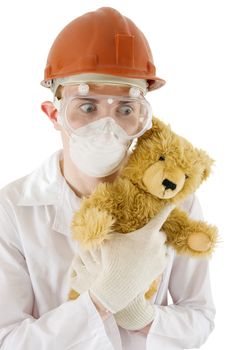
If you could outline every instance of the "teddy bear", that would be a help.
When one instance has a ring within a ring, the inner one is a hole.
[[[135,148],[120,174],[113,183],[100,183],[91,195],[83,200],[80,210],[74,214],[71,225],[73,238],[86,248],[90,249],[101,244],[104,240],[109,239],[110,232],[129,233],[142,227],[168,204],[174,204],[175,208],[171,212],[161,229],[166,235],[166,244],[172,246],[178,254],[183,254],[195,257],[202,256],[210,256],[215,246],[217,239],[217,228],[204,222],[190,219],[187,213],[177,207],[188,196],[194,193],[203,181],[207,179],[210,174],[213,161],[205,151],[195,148],[189,141],[172,131],[170,127],[154,116],[151,129],[139,138]],[[155,280],[146,295],[149,299],[157,289]]]

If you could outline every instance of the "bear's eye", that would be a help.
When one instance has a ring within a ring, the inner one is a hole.
[[[185,175],[185,179],[188,179],[189,177],[186,173]]]
[[[160,156],[159,159],[160,161],[164,161],[165,159],[165,157],[164,156]]]

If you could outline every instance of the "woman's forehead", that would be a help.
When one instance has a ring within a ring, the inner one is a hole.
[[[125,96],[129,96],[129,93],[131,86],[125,85],[115,85],[109,84],[111,85],[105,84],[86,84],[89,86],[89,90],[88,94],[90,95],[93,94],[112,95]],[[75,95],[79,94],[79,86],[81,85],[77,84],[79,85],[72,85],[64,86],[63,89],[62,93],[66,96]]]

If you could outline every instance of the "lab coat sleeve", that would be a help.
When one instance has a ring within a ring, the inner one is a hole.
[[[151,350],[159,348],[172,349],[190,349],[200,347],[206,340],[214,327],[215,308],[213,304],[209,275],[209,260],[206,258],[194,258],[183,256],[175,256],[169,282],[169,292],[172,298],[173,304],[166,306],[156,305],[156,317],[151,326],[147,339],[147,350]],[[202,220],[202,212],[198,200],[195,196],[190,211],[190,217],[194,219]]]
[[[64,302],[62,305],[42,315],[40,318],[36,319],[32,316],[33,312],[34,296],[26,263],[13,221],[0,202],[0,350],[29,350],[33,349],[46,350],[50,349],[61,350],[75,350],[79,349],[84,350],[101,349],[112,350],[113,348],[106,334],[103,322],[92,302],[87,292],[81,295],[77,300]]]

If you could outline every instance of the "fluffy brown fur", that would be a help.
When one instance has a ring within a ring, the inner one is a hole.
[[[189,142],[172,131],[170,127],[154,117],[152,128],[139,138],[136,148],[131,155],[127,164],[118,178],[112,183],[103,183],[99,185],[90,197],[84,199],[80,210],[75,213],[72,223],[73,238],[88,248],[95,246],[110,238],[110,233],[114,231],[122,233],[131,232],[143,226],[169,203],[178,204],[195,191],[209,175],[213,161],[204,151],[193,147]],[[213,250],[217,236],[217,229],[213,226],[203,222],[190,219],[187,214],[176,207],[161,228],[167,234],[167,244],[171,245],[179,254],[187,254],[193,256],[209,256]]]

